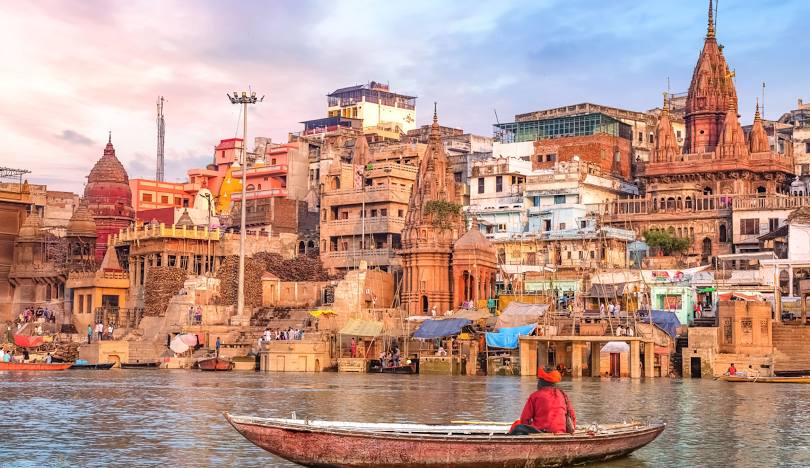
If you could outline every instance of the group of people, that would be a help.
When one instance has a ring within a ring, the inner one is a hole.
[[[608,302],[607,305],[604,303],[600,303],[599,308],[600,317],[607,317],[611,318],[620,317],[621,307],[618,301],[614,301],[612,302]]]
[[[22,353],[19,355],[15,354],[13,349],[7,351],[2,347],[0,347],[0,362],[7,362],[5,363],[14,362],[23,363],[32,361],[31,360],[29,352],[26,348],[22,348]],[[54,362],[51,353],[48,353],[46,357],[43,360],[43,362],[48,363]]]
[[[400,351],[397,347],[393,347],[389,352],[383,351],[381,352],[379,357],[381,368],[392,367],[400,367],[401,355]]]
[[[290,326],[287,330],[271,330],[267,327],[260,338],[258,343],[260,348],[265,343],[272,341],[282,340],[302,340],[304,337],[304,331]]]
[[[25,324],[33,322],[39,324],[41,329],[41,324],[46,323],[56,323],[56,317],[55,313],[46,308],[38,307],[35,308],[31,307],[27,307],[17,315],[14,320],[18,332]]]
[[[635,332],[633,328],[629,326],[623,328],[620,324],[615,330],[615,336],[634,336]]]
[[[193,325],[198,325],[202,324],[202,309],[200,305],[196,306],[196,309],[193,305],[189,307],[188,314],[188,322]]]
[[[114,323],[110,322],[106,328],[102,322],[98,322],[94,325],[88,325],[87,330],[87,342],[88,344],[92,343],[94,336],[97,341],[112,340],[114,335],[115,327]]]

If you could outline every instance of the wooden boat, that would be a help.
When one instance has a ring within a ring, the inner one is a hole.
[[[603,426],[580,427],[574,434],[539,434],[520,436],[507,434],[510,425],[495,423],[436,425],[338,422],[238,416],[225,413],[225,417],[235,429],[254,444],[279,457],[305,466],[340,467],[412,468],[419,467],[466,468],[489,467],[514,468],[560,466],[607,460],[625,456],[651,442],[665,429],[665,424],[628,423]]]
[[[158,369],[160,366],[160,362],[153,361],[151,362],[145,362],[125,363],[121,363],[121,369]]]
[[[730,376],[727,375],[718,377],[719,380],[730,382],[741,382],[764,383],[782,383],[805,384],[810,384],[810,376],[782,377],[767,377],[763,376],[759,377]]]
[[[108,370],[113,367],[115,363],[100,363],[96,364],[75,364],[71,365],[69,369],[74,370]]]
[[[368,372],[375,373],[406,374],[418,374],[418,365],[415,363],[408,364],[404,364],[397,366],[389,366],[381,367],[378,361],[372,363],[372,364]]]
[[[207,358],[197,361],[197,364],[200,369],[204,371],[229,371],[233,370],[234,366],[234,362],[228,359],[217,357],[213,357],[211,358]]]
[[[29,363],[7,362],[0,362],[0,371],[58,371],[67,369],[71,367],[72,363]]]

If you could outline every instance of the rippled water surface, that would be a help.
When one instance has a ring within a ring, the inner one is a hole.
[[[16,373],[0,372],[0,466],[295,466],[257,448],[233,430],[221,415],[225,411],[241,414],[288,417],[292,410],[301,418],[375,422],[388,421],[445,423],[453,419],[514,421],[535,384],[532,378],[365,375],[327,373],[317,374],[206,373],[182,370],[112,370]],[[810,466],[810,385],[736,384],[706,380],[585,380],[560,384],[568,391],[581,423],[593,421],[614,422],[641,417],[666,421],[669,426],[659,439],[628,458],[601,465],[605,467],[690,466]]]

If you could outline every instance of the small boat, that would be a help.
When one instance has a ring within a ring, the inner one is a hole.
[[[625,423],[601,426],[579,427],[574,434],[558,434],[508,435],[509,424],[497,423],[454,424],[448,425],[366,423],[247,417],[225,413],[225,417],[236,430],[254,444],[279,457],[304,466],[333,467],[370,467],[383,468],[426,467],[459,468],[493,467],[512,468],[561,466],[608,460],[625,456],[651,442],[665,430],[665,424]]]
[[[156,361],[151,361],[149,362],[122,363],[121,364],[121,369],[158,369],[161,363]]]
[[[378,361],[374,361],[370,367],[369,372],[374,373],[405,374],[418,374],[418,363],[404,364],[397,366],[389,366],[381,367]]]
[[[74,370],[108,370],[113,367],[115,363],[108,363],[86,364],[81,364],[73,363],[69,369]]]
[[[767,377],[763,376],[757,377],[733,376],[724,375],[717,378],[719,380],[730,382],[741,382],[764,383],[782,383],[805,384],[810,384],[810,376],[780,377]]]
[[[234,366],[234,362],[228,359],[217,357],[213,357],[211,358],[200,359],[197,364],[200,369],[204,371],[229,371],[233,370]]]
[[[67,369],[71,367],[72,363],[29,363],[7,362],[0,362],[0,371],[58,371]]]

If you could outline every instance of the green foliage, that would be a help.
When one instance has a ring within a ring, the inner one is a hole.
[[[666,255],[671,255],[674,253],[680,253],[686,251],[691,244],[691,240],[687,238],[678,237],[665,231],[649,230],[642,233],[646,243],[651,247],[660,249]]]
[[[440,228],[445,229],[451,228],[454,222],[457,221],[462,211],[461,205],[442,200],[431,200],[426,203],[424,207],[424,213],[431,216],[433,225]]]

